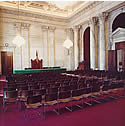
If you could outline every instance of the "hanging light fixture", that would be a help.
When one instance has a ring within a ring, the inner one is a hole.
[[[16,45],[18,47],[20,47],[25,44],[25,42],[24,38],[20,35],[19,30],[15,38],[13,39],[12,43]],[[18,0],[18,2],[18,22],[19,20],[19,6],[20,4]]]
[[[64,41],[63,45],[65,48],[70,49],[70,47],[74,46],[73,45],[72,41],[68,38]]]
[[[64,41],[63,45],[67,50],[68,48],[68,56],[69,54],[69,50],[73,45],[72,41],[67,37],[68,38]]]

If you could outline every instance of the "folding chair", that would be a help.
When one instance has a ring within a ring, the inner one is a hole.
[[[41,109],[39,112],[39,108],[42,107],[42,96],[41,95],[37,95],[35,96],[29,96],[28,95],[27,100],[25,104],[26,109],[25,107],[24,117],[27,121],[29,117],[30,118],[31,118],[31,114],[33,118],[34,114],[37,114],[41,116],[42,114],[41,113]],[[29,113],[30,111],[30,115]]]
[[[83,90],[85,89],[76,89],[78,90],[73,90],[72,93],[72,102],[75,101],[80,101],[81,99],[83,104],[83,95],[82,97],[83,93]],[[75,105],[80,108],[82,108],[79,104],[81,103],[77,102],[79,103],[77,105],[76,102],[75,102]],[[73,103],[72,105],[74,105]]]
[[[3,108],[4,112],[7,110],[6,105],[11,104],[12,104],[16,103],[17,105],[18,101],[18,92],[15,90],[10,91],[4,90],[3,103]]]
[[[58,103],[59,101],[59,111],[60,109],[61,104],[66,104],[64,107],[71,112],[72,112],[72,101],[71,103],[72,100],[71,95],[71,91],[62,91],[64,92],[59,92]],[[68,103],[70,103],[70,106],[71,108],[68,107]]]
[[[88,102],[92,102],[92,96],[91,98],[92,91],[91,87],[86,87],[88,88],[85,88],[83,89],[83,93],[82,97],[83,95],[83,99],[85,102],[84,103],[90,106],[93,106],[91,105],[93,104]]]
[[[57,98],[58,100],[58,93],[55,93],[51,94],[47,94],[45,95],[45,99],[43,100],[44,112],[44,119],[46,116],[46,111],[47,113],[46,107],[48,110],[48,107],[55,107],[58,103]],[[54,112],[58,115],[59,115],[59,112],[55,109],[53,109]],[[58,109],[59,111],[59,106]]]

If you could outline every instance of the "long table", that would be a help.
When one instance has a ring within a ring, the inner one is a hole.
[[[66,68],[51,68],[49,69],[33,69],[19,70],[14,70],[14,74],[19,74],[30,73],[34,73],[47,72],[54,72],[61,73],[66,71]]]

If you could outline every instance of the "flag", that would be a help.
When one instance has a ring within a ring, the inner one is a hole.
[[[36,56],[38,56],[38,53],[36,49]]]

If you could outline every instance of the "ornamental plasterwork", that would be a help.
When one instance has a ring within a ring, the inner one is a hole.
[[[71,17],[70,16],[69,21],[74,20],[72,19],[77,18],[81,16],[82,14],[83,16],[83,12],[84,13],[91,10],[91,9],[96,7],[98,5],[104,2],[103,0],[103,2],[99,1],[92,1],[87,4],[85,5],[84,6],[79,12],[75,14]]]
[[[94,13],[93,9],[99,9],[102,3],[102,8],[103,12],[102,10],[100,13],[108,11],[104,7],[105,4],[107,8],[107,3],[103,1],[89,1],[85,3],[78,3],[76,4],[71,7],[74,7],[74,11],[72,11],[72,14],[66,17],[62,15],[58,14],[60,13],[56,14],[59,16],[55,16],[53,12],[50,16],[50,14],[36,13],[33,9],[32,12],[24,9],[27,8],[28,8],[32,5],[37,6],[39,5],[41,8],[43,3],[44,8],[46,5],[50,7],[50,6],[49,4],[44,1],[24,1],[20,1],[20,11],[18,11],[17,4],[18,6],[18,2],[6,1],[0,1],[0,11],[1,13],[0,18],[4,18],[8,19],[15,20],[18,18],[18,13],[23,21],[27,23],[31,23],[36,22],[42,24],[57,26],[57,25],[63,27],[70,27],[78,25],[82,25],[83,24],[88,23],[89,19],[95,16],[97,16],[96,13]],[[117,4],[124,3],[122,2],[114,2],[112,6],[110,6],[109,4],[108,9],[111,8]],[[74,6],[77,6],[77,4],[79,5],[80,4],[81,6],[81,8],[75,10],[76,7]],[[4,20],[5,22],[5,19],[0,19],[0,22]],[[10,6],[12,6],[13,3],[15,6],[15,8]],[[84,13],[85,15],[87,17],[84,17]],[[6,2],[6,6],[4,6],[5,4]],[[50,5],[52,6],[56,6],[54,5]],[[64,11],[66,9],[65,7]],[[57,11],[54,12],[57,13]],[[52,9],[47,9],[50,10]],[[25,8],[23,8],[24,6]],[[92,16],[91,14],[92,12]]]
[[[51,16],[49,15],[60,17],[67,17],[73,13],[80,8],[82,8],[80,7],[86,3],[87,2],[81,1],[77,1],[69,2],[71,3],[66,6],[64,7],[66,8],[59,8],[55,3],[48,1],[0,1],[0,6],[6,7],[10,7],[14,9],[19,9],[20,7],[20,10],[32,12],[33,14],[33,12],[36,13],[45,14]]]

